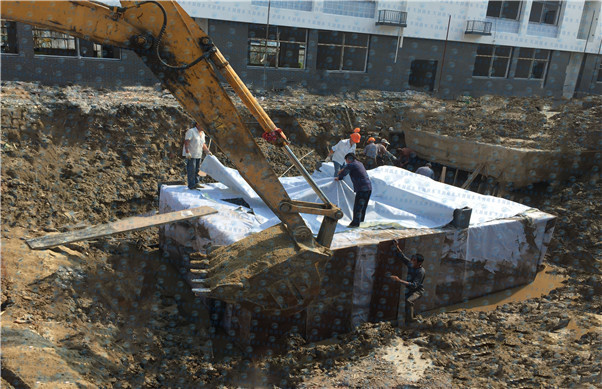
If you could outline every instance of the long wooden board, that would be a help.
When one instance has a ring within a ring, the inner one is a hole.
[[[461,187],[463,189],[467,189],[474,180],[485,166],[484,162],[483,164],[479,164],[475,170],[474,170]]]
[[[144,217],[137,216],[105,224],[90,227],[79,230],[48,235],[41,237],[30,239],[26,241],[31,249],[44,249],[67,243],[70,243],[95,238],[102,237],[124,232],[139,230],[151,227],[201,217],[219,212],[211,207],[199,207],[196,208]]]

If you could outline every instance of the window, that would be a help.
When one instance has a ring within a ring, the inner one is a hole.
[[[16,23],[14,22],[1,20],[1,53],[11,53],[15,54],[18,53],[17,47],[16,28]]]
[[[544,79],[550,56],[550,51],[548,50],[525,48],[520,48],[519,51],[517,64],[514,78]]]
[[[267,7],[268,5],[272,8],[278,8],[291,9],[303,11],[312,11],[313,3],[311,0],[291,0],[287,1],[283,0],[252,0],[250,4],[257,6],[263,6]]]
[[[80,39],[78,39],[79,53],[81,57],[91,58],[120,59],[120,50],[115,47],[107,45],[103,45]]]
[[[320,30],[318,34],[317,68],[322,69],[340,71],[357,71],[364,72],[366,68],[368,49],[369,35],[345,32],[329,31],[324,31]]]
[[[535,23],[548,24],[552,25],[556,25],[558,21],[561,5],[561,1],[533,1],[529,21]]]
[[[376,1],[370,0],[323,0],[323,13],[342,15],[366,18],[374,18],[376,10]]]
[[[41,29],[33,26],[32,33],[33,31],[34,53],[40,55],[76,56],[77,56],[77,45],[76,38],[64,33]]]
[[[598,67],[597,83],[598,82],[602,82],[602,57],[600,57],[600,61],[601,61]]]
[[[520,12],[521,6],[521,1],[489,1],[486,15],[489,17],[502,18],[509,19],[518,20]]]
[[[67,34],[33,27],[34,53],[37,55],[47,55],[68,56],[90,58],[120,59],[120,49],[112,46],[98,44],[88,41],[76,38]]]
[[[506,46],[480,45],[477,48],[477,53],[474,66],[473,76],[477,76],[501,78],[507,78],[510,61],[512,51],[512,47]]]
[[[265,66],[277,68],[294,68],[301,69],[305,67],[306,46],[307,38],[307,29],[275,26],[269,26],[269,32],[266,40],[266,27],[259,25],[249,25],[249,39],[248,62],[248,66]]]

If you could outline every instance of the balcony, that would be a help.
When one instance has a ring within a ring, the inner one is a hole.
[[[492,22],[472,20],[468,20],[467,23],[465,34],[487,35],[491,35]]]
[[[378,20],[376,21],[376,25],[383,25],[403,27],[407,27],[407,12],[398,11],[390,10],[378,10]]]

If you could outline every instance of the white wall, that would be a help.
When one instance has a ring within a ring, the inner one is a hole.
[[[464,34],[467,20],[486,20],[487,0],[410,1],[378,0],[376,9],[406,10],[408,27],[403,29],[403,37],[444,40],[446,36],[449,17],[451,14],[451,21],[448,40],[522,47],[530,47],[555,50],[582,52],[586,45],[586,39],[577,39],[582,19],[584,0],[571,0],[564,2],[556,37],[529,34],[529,12],[531,8],[532,0],[524,1],[518,32],[501,32],[502,19],[496,19],[491,36],[469,35]],[[317,29],[345,31],[383,35],[398,35],[398,28],[389,26],[376,26],[376,19],[346,16],[323,13],[323,0],[314,0],[312,12],[270,7],[270,24]],[[189,14],[194,17],[251,23],[266,24],[268,7],[252,5],[250,0],[241,1],[223,0],[204,0],[202,1],[185,1],[179,2]],[[602,37],[602,19],[596,14],[587,46],[587,53],[597,53]],[[586,16],[588,27],[592,16]]]

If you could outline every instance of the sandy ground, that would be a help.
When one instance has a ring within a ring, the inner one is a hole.
[[[601,381],[602,338],[601,233],[599,168],[567,181],[531,186],[511,194],[516,200],[559,216],[546,261],[549,271],[565,279],[539,294],[506,304],[504,298],[488,309],[459,308],[453,311],[424,313],[421,323],[402,329],[387,323],[367,324],[350,333],[319,343],[309,343],[295,335],[286,337],[287,353],[270,355],[249,355],[237,344],[229,343],[211,323],[208,313],[190,291],[167,256],[157,248],[157,228],[32,252],[24,239],[152,212],[157,208],[157,184],[163,182],[184,180],[181,141],[189,120],[170,94],[150,88],[129,88],[117,92],[76,87],[59,88],[10,82],[2,85],[2,386],[7,387],[246,387],[600,387]],[[601,150],[601,97],[559,102],[545,100],[490,97],[442,101],[423,94],[368,92],[333,97],[311,96],[297,89],[258,98],[275,120],[293,139],[292,149],[299,156],[315,151],[303,161],[309,169],[326,156],[327,145],[344,136],[351,127],[360,126],[365,133],[415,128],[494,143],[552,149]],[[279,175],[289,166],[281,151],[257,139]],[[260,132],[249,114],[242,114],[256,136]]]

